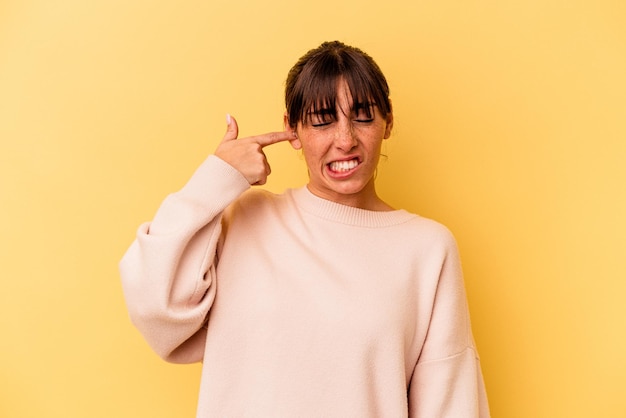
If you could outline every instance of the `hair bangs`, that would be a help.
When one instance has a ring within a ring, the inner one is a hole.
[[[294,117],[295,122],[309,123],[313,115],[323,115],[334,120],[337,118],[336,110],[337,82],[340,73],[327,62],[320,62],[318,66],[311,66],[308,70],[312,73],[307,77],[302,77],[303,84],[300,89],[301,105]]]
[[[289,73],[286,85],[286,106],[290,126],[295,127],[299,121],[304,124],[309,123],[313,115],[322,115],[333,119],[337,118],[336,102],[338,91],[338,81],[343,79],[346,83],[348,91],[352,100],[352,111],[363,111],[371,118],[373,106],[377,106],[383,117],[392,111],[389,99],[389,89],[385,78],[377,64],[366,54],[358,49],[344,45],[339,42],[323,43],[318,49],[312,50],[305,54]]]

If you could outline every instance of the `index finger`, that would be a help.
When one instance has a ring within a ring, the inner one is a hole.
[[[249,139],[257,143],[263,147],[280,142],[296,139],[295,133],[292,131],[283,131],[281,132],[273,132],[261,135],[250,137]]]

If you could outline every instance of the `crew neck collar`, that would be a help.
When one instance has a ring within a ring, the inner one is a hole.
[[[392,226],[406,222],[416,216],[402,209],[398,210],[382,211],[375,211],[363,209],[345,205],[316,196],[305,186],[290,191],[297,205],[307,212],[315,216],[336,222],[355,226],[368,227],[372,228]]]

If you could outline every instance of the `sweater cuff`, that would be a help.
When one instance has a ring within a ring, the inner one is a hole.
[[[215,155],[210,155],[197,169],[189,180],[181,190],[181,194],[195,196],[203,199],[209,199],[214,203],[216,198],[223,202],[219,206],[226,207],[244,192],[251,187],[243,175],[236,169]]]

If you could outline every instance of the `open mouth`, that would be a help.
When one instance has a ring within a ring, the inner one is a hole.
[[[357,158],[350,160],[338,161],[334,161],[328,164],[330,171],[338,173],[344,173],[352,170],[358,166],[359,162]]]

